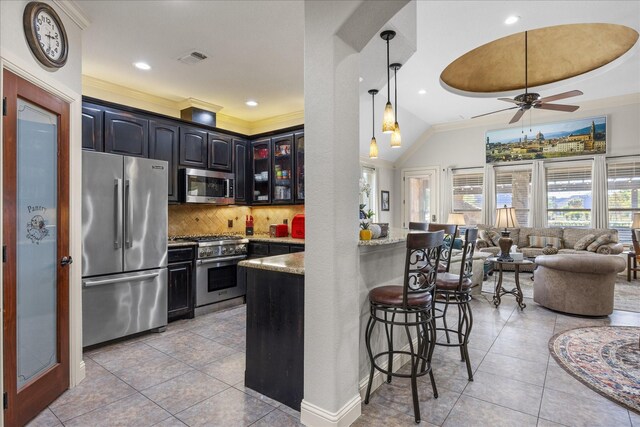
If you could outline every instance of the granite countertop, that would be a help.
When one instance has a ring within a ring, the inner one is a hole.
[[[406,237],[410,230],[400,229],[390,229],[387,237],[375,239],[367,240],[359,240],[358,246],[377,246],[390,245],[399,243],[406,242]]]
[[[294,253],[241,261],[237,266],[279,272],[301,275],[304,275],[304,252]]]
[[[268,234],[255,234],[257,235],[247,236],[245,237],[251,241],[262,242],[285,243],[305,245],[305,239],[294,238],[289,236],[287,237],[272,237]]]

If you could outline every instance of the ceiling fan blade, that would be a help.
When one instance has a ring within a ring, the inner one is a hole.
[[[514,103],[519,105],[522,104],[522,103],[510,98],[498,98],[498,100]]]
[[[543,103],[535,105],[535,108],[550,110],[569,112],[573,112],[580,108],[579,107],[579,106],[560,104],[552,104]]]
[[[572,91],[566,92],[542,98],[537,101],[539,103],[544,103],[553,101],[567,98],[581,95],[584,93],[579,90],[574,90]]]
[[[516,113],[513,117],[509,123],[510,124],[516,123],[516,122],[520,120],[520,119],[523,115],[525,111],[524,109],[520,109],[520,110],[516,112]]]
[[[520,107],[514,106],[516,107],[512,107],[495,111],[479,115],[471,117],[472,118],[476,118],[492,114],[500,112],[514,109]]]

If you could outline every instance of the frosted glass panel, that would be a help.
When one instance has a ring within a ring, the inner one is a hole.
[[[433,213],[431,207],[432,202],[431,197],[431,184],[429,176],[423,176],[419,177],[407,177],[406,179],[408,190],[406,203],[408,204],[409,212],[409,221],[416,222],[431,222]]]
[[[57,295],[57,116],[23,100],[18,100],[17,153],[17,281],[17,384],[19,389],[40,373],[57,363],[56,305]]]

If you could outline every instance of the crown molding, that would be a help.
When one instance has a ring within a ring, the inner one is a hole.
[[[54,4],[60,8],[81,30],[85,30],[89,26],[91,22],[82,10],[75,1],[71,0],[52,0]]]
[[[109,82],[86,75],[82,75],[82,83],[83,87],[90,87],[109,92],[120,95],[123,95],[134,99],[158,105],[165,108],[176,109],[176,113],[179,115],[178,103],[169,99],[153,95],[113,83]]]
[[[250,121],[251,134],[256,134],[274,130],[280,128],[294,126],[300,124],[304,124],[304,110],[294,112],[276,116],[251,122]]]
[[[210,103],[193,98],[188,98],[176,104],[180,110],[192,107],[216,113],[218,113],[224,107],[214,104]]]

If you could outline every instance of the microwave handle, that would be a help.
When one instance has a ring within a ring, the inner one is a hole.
[[[230,179],[226,179],[225,181],[226,187],[226,195],[225,197],[229,198],[231,197],[230,192]]]

